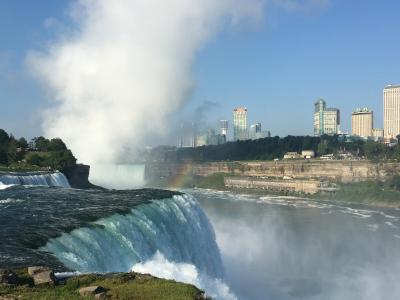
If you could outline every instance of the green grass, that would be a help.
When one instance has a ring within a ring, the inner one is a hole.
[[[322,198],[336,200],[369,204],[395,207],[400,206],[400,191],[391,188],[386,184],[379,181],[366,181],[364,182],[360,182],[340,185],[338,191],[332,193],[322,194],[317,194],[313,197]]]
[[[45,286],[33,286],[32,280],[28,275],[25,270],[17,272],[21,280],[21,284],[16,286],[10,286],[0,285],[0,296],[14,297],[18,299],[36,300],[41,299],[46,300],[63,299],[67,300],[84,299],[94,299],[94,296],[88,297],[81,297],[78,292],[80,288],[94,285],[98,285],[107,289],[107,299],[130,299],[153,300],[181,300],[204,299],[202,292],[195,286],[176,282],[171,280],[160,279],[147,275],[143,275],[136,273],[126,273],[107,275],[101,275],[89,274],[71,278],[64,284],[53,286],[43,285]]]
[[[197,187],[201,188],[220,189],[225,188],[224,179],[224,177],[228,174],[222,173],[215,173],[206,177],[196,177],[194,180],[194,185]]]

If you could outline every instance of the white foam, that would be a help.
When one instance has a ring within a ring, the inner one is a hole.
[[[18,199],[8,198],[4,200],[0,200],[0,204],[6,204],[20,202],[24,201],[25,200]]]
[[[0,183],[0,190],[3,190],[8,188],[14,185],[15,184],[5,184],[1,182]]]
[[[166,279],[173,280],[189,284],[192,284],[201,289],[205,290],[207,295],[214,299],[229,300],[237,299],[237,297],[231,292],[229,287],[220,279],[212,279],[205,275],[199,273],[197,269],[193,264],[185,263],[177,263],[169,261],[158,250],[155,255],[149,260],[145,262],[136,264],[132,267],[132,271],[143,273],[148,273],[154,276]]]

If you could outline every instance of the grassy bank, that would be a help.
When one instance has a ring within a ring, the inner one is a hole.
[[[203,292],[194,286],[173,281],[156,278],[149,275],[144,275],[136,273],[125,273],[109,275],[84,275],[72,278],[61,284],[53,286],[46,285],[38,286],[34,286],[32,280],[25,270],[19,270],[18,273],[20,284],[16,285],[4,285],[0,284],[0,297],[20,299],[34,300],[41,299],[46,300],[63,299],[67,300],[82,299],[95,299],[95,296],[82,297],[79,293],[80,288],[91,286],[101,286],[107,290],[104,299],[125,299],[158,300],[182,300],[205,299]]]
[[[319,193],[313,196],[313,198],[319,198],[333,200],[339,200],[349,202],[368,204],[370,205],[388,207],[393,207],[397,208],[400,207],[400,192],[397,188],[392,179],[386,182],[376,181],[369,181],[346,184],[339,185],[339,190],[331,193]]]

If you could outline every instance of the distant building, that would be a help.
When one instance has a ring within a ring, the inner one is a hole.
[[[207,130],[209,131],[203,132],[201,133],[196,136],[196,140],[195,147],[207,146],[212,145],[220,145],[225,143],[226,141],[226,136],[221,134],[216,134],[214,130],[212,129]]]
[[[380,128],[374,128],[372,131],[372,137],[377,138],[377,139],[382,138],[383,140],[384,136],[384,130]]]
[[[240,140],[244,140],[248,139],[247,118],[247,108],[243,107],[234,108],[233,115],[234,141]]]
[[[220,131],[221,135],[227,136],[228,132],[228,124],[229,126],[228,120],[220,120]]]
[[[373,134],[373,111],[368,109],[369,108],[362,108],[364,109],[359,109],[355,110],[352,114],[351,120],[352,128],[352,135],[359,136],[365,138],[371,137]]]
[[[326,103],[323,99],[319,99],[314,105],[314,136],[329,135],[334,135],[340,133],[340,113],[339,109],[333,108],[327,108]]]
[[[196,143],[196,125],[193,123],[182,123],[180,127],[180,131],[179,143],[179,147],[183,148],[190,147],[195,147]]]
[[[262,131],[261,123],[258,123],[250,125],[249,132],[249,138],[253,140],[255,140],[270,137],[271,135],[270,131]]]
[[[258,123],[250,125],[249,132],[249,138],[252,139],[257,139],[257,133],[261,134],[261,123]]]
[[[315,152],[312,150],[303,150],[301,154],[302,157],[306,159],[310,159],[315,157]]]
[[[388,140],[396,138],[396,136],[400,134],[400,85],[390,85],[385,87],[383,92],[384,110],[384,136],[385,140]]]
[[[289,159],[299,159],[303,158],[302,155],[297,152],[288,152],[284,155],[284,159],[286,160]]]

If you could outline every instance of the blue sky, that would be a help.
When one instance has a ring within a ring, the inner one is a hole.
[[[263,127],[278,135],[297,134],[312,134],[312,123],[313,103],[319,97],[325,98],[329,106],[341,109],[342,129],[350,131],[350,115],[352,110],[358,107],[369,107],[374,110],[376,127],[382,127],[382,88],[389,83],[400,83],[400,42],[398,31],[400,27],[400,2],[393,0],[374,1],[348,0],[334,0],[324,9],[305,12],[280,9],[267,9],[263,23],[245,29],[231,28],[220,33],[199,53],[194,69],[196,88],[183,111],[190,112],[207,100],[219,104],[210,108],[208,123],[215,124],[219,118],[231,119],[232,108],[241,105],[249,107],[249,122],[262,122]],[[12,132],[17,136],[25,135],[30,137],[41,133],[41,109],[47,105],[47,96],[29,74],[24,61],[28,51],[38,49],[52,38],[46,24],[50,18],[66,22],[66,11],[70,1],[39,0],[35,1],[17,0],[2,0],[0,4],[0,105],[0,127]]]

